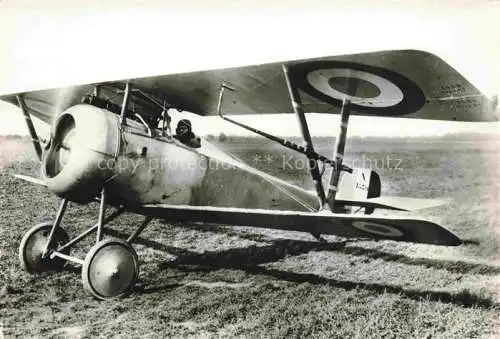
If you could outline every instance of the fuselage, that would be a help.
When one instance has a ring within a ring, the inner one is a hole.
[[[86,203],[94,200],[101,189],[106,188],[109,204],[116,205],[171,204],[175,205],[216,206],[294,210],[308,210],[317,208],[316,199],[307,192],[293,187],[284,182],[256,170],[225,153],[208,140],[202,140],[201,148],[192,148],[183,144],[174,138],[162,136],[161,130],[151,130],[139,122],[128,119],[124,125],[120,124],[118,115],[104,109],[85,104],[71,106],[54,121],[51,143],[44,152],[42,167],[42,174],[50,191],[60,196],[76,202]]]

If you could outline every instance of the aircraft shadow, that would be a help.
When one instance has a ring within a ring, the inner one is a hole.
[[[353,245],[345,246],[338,246],[334,248],[321,248],[321,243],[312,241],[310,245],[314,244],[319,247],[315,251],[334,250],[343,254],[358,256],[363,256],[374,260],[379,259],[388,262],[395,262],[415,266],[422,266],[428,268],[442,269],[454,273],[487,275],[496,275],[500,274],[500,267],[477,263],[461,261],[455,261],[442,259],[420,258],[411,257],[401,254],[397,254],[375,249],[371,249]],[[223,227],[215,225],[205,226],[187,226],[177,225],[175,226],[195,229],[198,231],[216,233],[220,233],[237,236],[249,240],[268,243],[276,241],[262,234],[237,232],[229,227]],[[294,241],[298,242],[310,243],[306,241]],[[354,241],[347,241],[351,243]]]
[[[221,269],[232,269],[241,270],[253,274],[265,275],[278,279],[298,283],[307,283],[332,286],[347,290],[362,289],[379,293],[391,293],[401,295],[412,300],[428,300],[454,304],[464,307],[479,307],[484,308],[499,307],[492,298],[476,295],[465,290],[455,292],[406,289],[400,286],[374,283],[359,282],[322,277],[314,274],[304,273],[298,273],[259,266],[265,263],[278,261],[288,256],[294,256],[315,251],[352,252],[353,255],[365,255],[372,256],[372,251],[380,258],[386,257],[390,261],[402,262],[406,260],[416,265],[425,259],[416,259],[387,253],[380,251],[345,246],[345,242],[331,243],[325,243],[310,241],[302,241],[282,239],[272,241],[269,245],[230,249],[219,251],[209,251],[198,253],[181,248],[171,246],[152,240],[138,238],[137,243],[159,250],[164,251],[176,256],[177,260],[164,262],[159,264],[161,269],[173,268],[187,272],[206,272]],[[457,267],[462,267],[460,273],[465,269],[471,269],[475,272],[487,271],[490,275],[492,267],[487,269],[480,265],[477,269],[475,264],[459,263]],[[161,291],[161,286],[143,287],[144,292]],[[117,236],[125,236],[121,232],[111,231]],[[172,284],[168,284],[166,288],[172,288]],[[433,260],[429,263],[435,264]],[[425,266],[428,262],[423,262]]]

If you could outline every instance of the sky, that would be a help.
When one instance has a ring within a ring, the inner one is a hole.
[[[156,75],[330,55],[357,53],[388,49],[421,49],[438,55],[461,73],[484,94],[491,97],[500,94],[500,3],[492,1],[285,1],[171,1],[69,2],[49,0],[41,5],[36,1],[0,0],[0,94],[23,90],[56,87],[74,84]],[[480,132],[493,133],[499,130],[499,123],[470,123],[419,121],[403,119],[351,117],[349,135],[406,136],[431,135],[455,132]],[[267,115],[263,116],[236,117],[241,121],[279,135],[298,135],[299,130],[294,115]],[[27,134],[21,114],[5,104],[0,104],[0,134]],[[193,123],[200,134],[247,134],[241,129],[231,126],[215,117],[203,118],[192,117]],[[313,135],[336,135],[338,128],[338,116],[308,114]]]

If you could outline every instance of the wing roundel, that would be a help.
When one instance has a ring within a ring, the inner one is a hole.
[[[422,108],[425,103],[425,95],[417,84],[401,74],[387,69],[355,63],[339,61],[317,61],[293,65],[295,84],[302,90],[319,101],[340,107],[344,98],[349,99],[353,108],[358,112],[370,115],[397,116],[416,112]]]

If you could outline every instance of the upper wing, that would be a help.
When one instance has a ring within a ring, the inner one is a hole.
[[[232,87],[235,91],[225,93],[222,109],[224,114],[287,113],[293,112],[281,66],[287,63],[294,84],[300,89],[303,105],[307,112],[324,113],[339,113],[343,97],[351,99],[351,114],[371,116],[400,117],[424,119],[468,121],[497,121],[496,107],[458,72],[440,58],[427,52],[412,50],[392,50],[386,51],[281,62],[259,65],[152,77],[130,80],[133,84],[165,99],[177,108],[202,115],[216,114],[219,90],[223,83]],[[72,88],[33,92],[25,95],[30,112],[46,121],[59,111],[77,102],[83,94],[92,90],[92,86],[77,86]],[[13,97],[2,98],[12,101]]]

